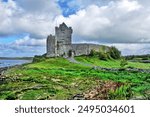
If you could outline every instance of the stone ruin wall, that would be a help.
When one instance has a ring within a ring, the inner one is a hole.
[[[108,51],[109,49],[109,47],[101,45],[95,44],[90,44],[86,43],[80,44],[72,44],[72,33],[73,31],[71,27],[66,27],[68,26],[64,23],[61,23],[59,27],[55,27],[55,36],[49,35],[47,39],[47,52],[46,56],[49,57],[54,57],[61,56],[66,57],[70,56],[69,53],[70,50],[72,52],[72,56],[89,55],[91,51],[92,50],[99,51],[101,49],[104,51]]]
[[[52,57],[57,56],[57,43],[55,37],[56,36],[49,35],[47,38],[47,55],[46,53],[47,57]]]
[[[74,56],[87,55],[88,55],[89,51],[89,45],[87,44],[72,44],[72,51],[74,52]]]
[[[66,24],[62,23],[64,24],[59,25],[61,26],[55,28],[55,34],[56,32],[55,37],[55,38],[57,41],[57,56],[66,56],[67,58],[69,51],[69,50],[73,49],[71,47],[72,33],[73,32],[71,27],[67,27]]]
[[[93,44],[72,44],[72,49],[74,52],[75,57],[76,56],[85,55],[89,55],[92,49],[93,50],[98,51],[104,47],[103,45]],[[108,48],[108,47],[107,46],[107,48]]]

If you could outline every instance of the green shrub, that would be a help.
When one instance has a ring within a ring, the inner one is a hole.
[[[99,52],[98,55],[99,59],[102,60],[107,60],[108,58],[108,57],[107,53],[101,52]]]
[[[97,55],[97,53],[93,48],[90,52],[89,56],[91,56],[92,57]]]
[[[114,59],[120,59],[121,55],[121,53],[116,47],[112,46],[111,48],[110,46],[110,51],[109,52],[110,56]]]
[[[33,59],[33,63],[38,62],[45,61],[46,57],[44,56],[39,56],[35,55]]]
[[[113,59],[111,58],[116,59],[120,59],[121,55],[121,53],[117,48],[112,46],[112,47],[109,48],[107,47],[108,48],[104,47],[101,49],[101,47],[99,51],[97,51],[93,49],[91,51],[89,55],[89,56],[94,57],[92,56],[97,57],[99,57],[100,60],[104,60]]]
[[[142,60],[149,60],[149,59],[148,55],[147,57],[143,57]]]
[[[120,62],[120,65],[123,69],[127,64],[128,66],[128,63],[126,59],[124,58],[122,58]]]
[[[16,100],[17,98],[17,96],[13,93],[9,94],[6,98],[6,100]]]
[[[110,91],[108,95],[109,99],[113,99],[111,100],[118,99],[122,99],[120,100],[125,99],[130,99],[132,97],[131,86],[129,85],[124,85],[114,91]]]

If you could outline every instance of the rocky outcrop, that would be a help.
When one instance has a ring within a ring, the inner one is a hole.
[[[5,68],[0,68],[0,84],[5,82],[6,80],[6,76],[4,76],[4,71],[5,71],[9,68],[7,67],[3,67]]]
[[[4,68],[0,68],[0,76],[3,75],[4,71],[5,71],[9,68],[7,67],[2,67]]]
[[[11,76],[5,75],[5,72],[9,69],[14,67],[18,67],[18,65],[15,66],[7,67],[0,68],[0,84],[6,83],[10,81],[16,81],[20,76],[20,74],[13,76]]]

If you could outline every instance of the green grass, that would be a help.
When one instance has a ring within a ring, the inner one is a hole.
[[[69,61],[63,58],[52,58],[48,59],[45,59],[45,61],[34,63],[24,65],[19,67],[13,68],[7,71],[5,74],[11,78],[15,78],[17,80],[12,81],[12,79],[5,83],[0,85],[0,99],[20,99],[24,100],[33,99],[71,99],[74,95],[82,93],[99,85],[97,81],[106,81],[110,80],[114,82],[121,82],[125,84],[125,86],[118,89],[114,92],[110,92],[109,96],[110,95],[108,99],[127,99],[132,98],[129,95],[131,92],[133,96],[140,95],[147,97],[148,97],[146,93],[145,92],[150,90],[150,74],[146,73],[135,73],[123,71],[117,72],[100,71],[92,69],[90,66],[85,66],[81,64],[70,63]],[[76,57],[77,60],[86,63],[99,66],[116,68],[120,67],[120,61],[118,60],[101,61],[96,58],[80,57]],[[132,66],[137,67],[148,69],[149,65],[150,64],[138,63],[130,63],[128,64]],[[129,92],[128,87],[130,87],[130,92]]]
[[[76,57],[76,61],[77,60],[81,62],[87,63],[88,64],[92,64],[98,66],[110,68],[119,68],[120,66],[120,60],[115,60],[111,59],[113,60],[108,60],[106,61],[100,60],[96,57],[81,56],[80,57]],[[150,69],[150,64],[148,64],[137,62],[128,62],[128,65],[126,67],[140,68],[143,69]]]
[[[84,69],[89,68],[89,67],[78,64],[73,64],[66,60],[67,59],[61,58],[53,58],[49,59],[45,59],[45,61],[40,62],[32,64],[27,65],[27,67],[33,68],[37,67],[35,68],[49,68],[53,69],[58,68],[56,69],[61,68],[76,69]]]

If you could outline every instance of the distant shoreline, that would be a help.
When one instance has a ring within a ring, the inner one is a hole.
[[[15,66],[19,66],[27,63],[32,63],[32,60],[34,59],[22,59],[24,58],[20,59],[16,58],[18,59],[10,59],[12,58],[6,59],[7,58],[3,59],[5,58],[1,59],[0,60],[0,69],[4,69],[2,68],[6,69],[4,68],[10,68]],[[14,61],[14,62],[13,63],[13,61]]]
[[[32,57],[0,57],[0,60],[32,60],[34,58]]]

